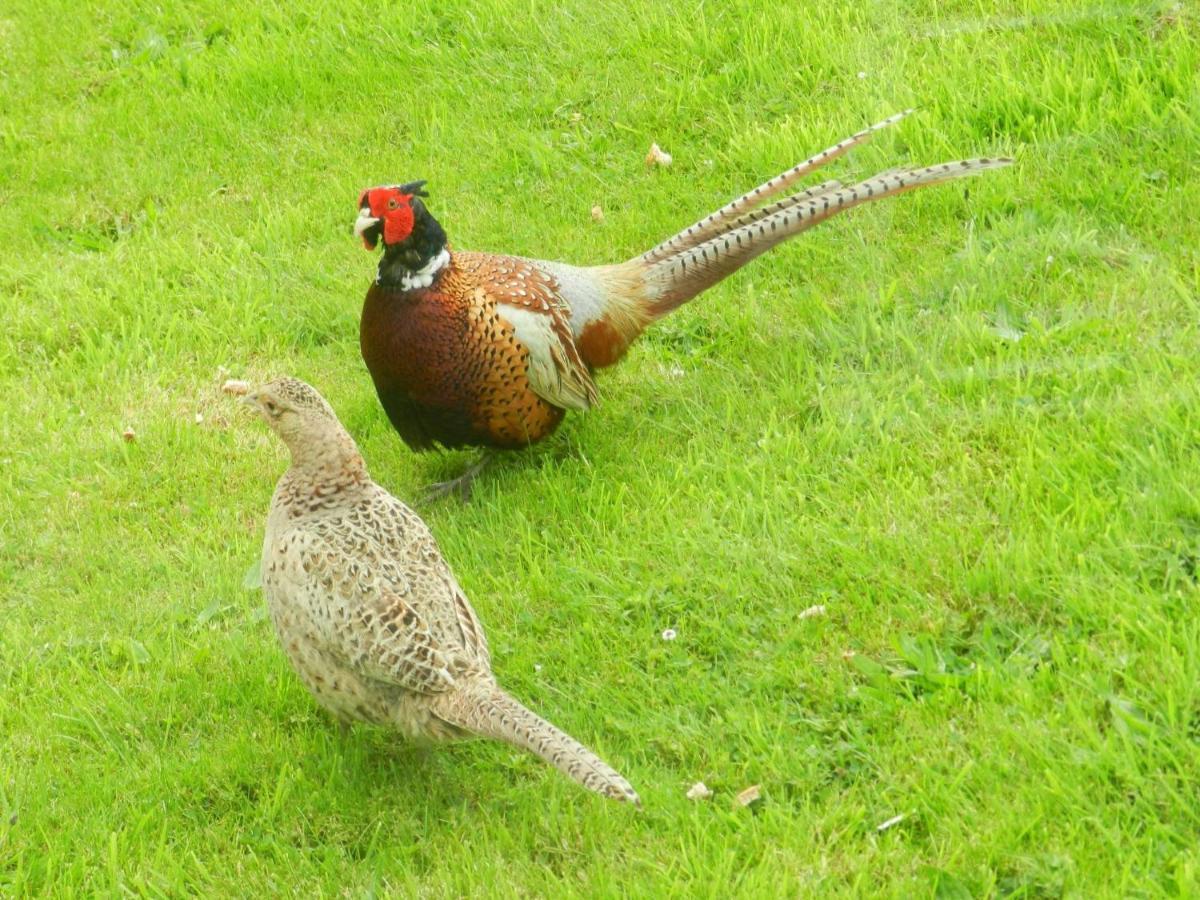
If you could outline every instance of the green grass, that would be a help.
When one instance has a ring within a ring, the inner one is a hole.
[[[0,9],[0,681],[0,894],[472,895],[1179,895],[1200,892],[1200,420],[1200,17],[1190,5],[1152,2],[664,3],[524,2],[177,4],[16,0]],[[423,177],[455,245],[591,263],[624,259],[811,152],[914,103],[922,112],[836,168],[849,174],[978,154],[1015,154],[1016,168],[858,210],[769,255],[667,320],[601,379],[602,405],[482,478],[471,504],[424,511],[489,631],[502,683],[621,768],[643,795],[642,813],[589,796],[533,758],[482,741],[424,753],[368,727],[338,734],[289,671],[244,573],[257,556],[271,486],[286,464],[283,448],[218,389],[224,378],[296,374],[318,385],[359,440],[376,478],[404,498],[462,466],[468,455],[412,456],[388,428],[357,353],[357,312],[375,265],[348,232],[360,188]],[[641,158],[654,140],[676,156],[672,169],[646,171]],[[761,802],[734,809],[735,793],[761,783]],[[684,798],[697,779],[716,791],[708,802]]]

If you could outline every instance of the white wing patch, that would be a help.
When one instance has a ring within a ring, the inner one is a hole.
[[[563,263],[537,260],[531,264],[551,275],[558,283],[559,292],[569,309],[570,324],[574,337],[578,338],[587,325],[603,317],[608,305],[605,288],[589,270]]]
[[[529,368],[528,377],[533,391],[552,404],[567,409],[586,410],[596,402],[597,394],[594,383],[574,344],[570,328],[552,309],[535,310],[500,301],[497,307],[500,314],[512,327],[517,339],[529,350]]]

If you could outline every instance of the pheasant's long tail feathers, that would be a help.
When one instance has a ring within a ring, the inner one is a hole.
[[[869,140],[877,132],[898,122],[913,112],[910,108],[869,127],[821,152],[762,184],[644,253],[640,258],[643,263],[652,263],[693,247],[740,224],[739,216],[745,211],[753,208],[782,193],[802,178]],[[816,191],[829,186],[839,186],[835,181],[810,190]]]
[[[586,788],[612,799],[640,804],[638,796],[627,780],[579,742],[538,716],[495,686],[482,686],[446,695],[438,700],[437,715],[452,724],[476,734],[505,741],[535,754]]]
[[[1005,158],[983,158],[945,163],[925,168],[885,173],[850,186],[822,185],[809,191],[800,192],[762,209],[741,215],[728,229],[695,245],[643,266],[644,307],[651,320],[664,315],[771,248],[837,214],[863,203],[1009,165],[1013,161]]]

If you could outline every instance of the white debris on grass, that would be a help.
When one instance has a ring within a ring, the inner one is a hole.
[[[655,142],[651,146],[645,158],[646,165],[650,167],[657,166],[667,167],[671,165],[673,161],[673,157],[665,151]]]
[[[761,796],[761,785],[755,784],[739,792],[735,798],[735,806],[744,807],[748,806],[759,800]]]

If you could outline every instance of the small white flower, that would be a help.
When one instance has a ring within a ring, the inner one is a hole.
[[[198,411],[195,415],[194,420],[196,424],[202,424],[204,420],[203,414]]]
[[[534,667],[535,672],[541,673],[543,666],[540,664],[535,664]]]
[[[701,800],[710,798],[713,793],[703,782],[696,782],[686,793],[686,797],[691,800]]]
[[[675,640],[677,636],[677,632],[671,628],[667,628],[662,632],[661,637],[663,641],[671,641]]]
[[[863,71],[858,71],[857,76],[861,81],[861,79],[865,79],[869,76],[867,76],[867,72]]]

